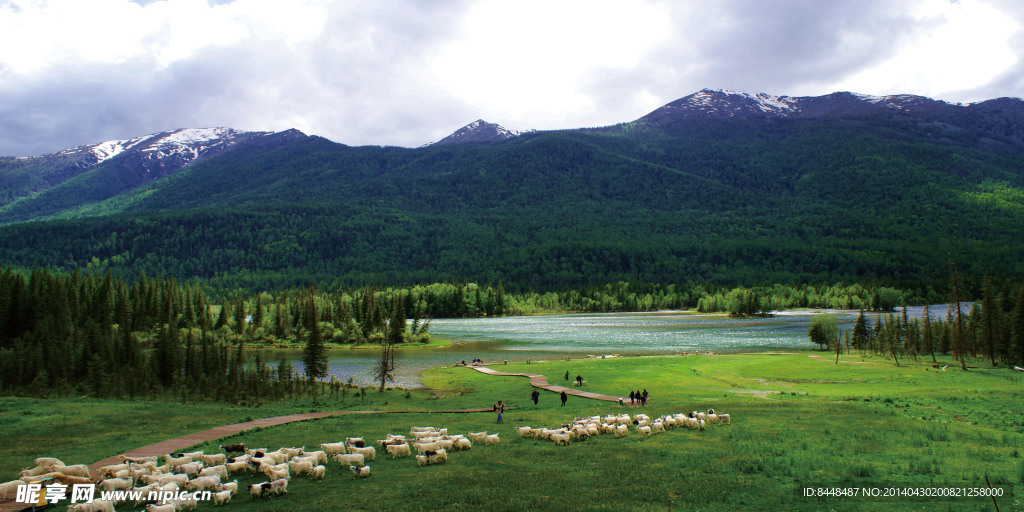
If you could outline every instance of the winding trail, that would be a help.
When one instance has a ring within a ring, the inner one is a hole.
[[[553,385],[549,385],[544,375],[521,373],[511,373],[494,370],[485,366],[471,366],[469,367],[485,374],[497,376],[519,376],[528,377],[532,386],[545,389],[556,393],[560,393],[564,391],[567,395],[572,395],[592,399],[616,402],[620,402],[627,406],[632,407],[627,397],[623,397],[607,395],[583,391],[577,388],[571,388]]]

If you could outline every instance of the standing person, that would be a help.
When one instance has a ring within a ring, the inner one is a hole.
[[[567,382],[569,379],[569,372],[568,370],[565,373],[564,378]]]
[[[634,391],[631,390],[629,396],[631,403],[631,405],[635,403],[635,395]]]
[[[494,406],[494,410],[497,414],[497,423],[502,423],[503,421],[502,417],[505,406],[502,401],[499,400]]]
[[[531,397],[535,404],[536,406],[538,403],[539,395],[540,395],[539,391],[535,388],[532,393]]]
[[[565,391],[562,391],[560,396],[561,400],[561,406],[565,406],[565,405],[567,401],[567,395]]]
[[[577,385],[582,385],[583,378],[582,377],[580,374],[578,374],[575,379],[577,383]]]
[[[641,403],[642,401],[642,406],[645,406],[649,398],[649,395],[646,389],[643,390],[642,398]]]

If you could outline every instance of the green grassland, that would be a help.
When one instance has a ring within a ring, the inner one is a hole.
[[[537,407],[528,398],[532,388],[525,377],[491,377],[463,367],[434,368],[423,375],[428,390],[370,392],[364,397],[321,397],[314,407],[310,401],[270,404],[258,409],[201,404],[98,402],[4,400],[0,470],[7,474],[39,455],[63,456],[67,462],[87,462],[195,429],[257,417],[314,409],[393,409],[440,410],[487,406],[500,399],[513,406],[499,426],[493,413],[451,413],[353,414],[247,431],[229,439],[252,446],[313,446],[358,435],[371,441],[392,433],[407,433],[412,426],[448,427],[452,433],[499,432],[502,444],[451,453],[446,464],[418,467],[412,458],[393,459],[379,453],[369,479],[355,479],[348,469],[332,461],[322,482],[294,476],[285,497],[257,500],[241,494],[228,506],[249,511],[320,510],[696,510],[995,510],[991,499],[804,498],[797,494],[800,487],[849,487],[985,486],[985,479],[1016,494],[997,499],[1000,510],[1024,510],[1024,419],[1021,374],[1003,369],[960,371],[952,364],[945,372],[922,360],[894,365],[891,360],[843,354],[839,365],[800,353],[638,357],[507,364],[497,370],[545,374],[551,384],[562,384],[565,371],[588,379],[587,391],[618,395],[646,388],[653,397],[644,410],[649,416],[713,408],[732,415],[733,425],[708,427],[704,432],[676,429],[647,438],[603,436],[561,447],[545,441],[517,438],[513,426],[554,427],[580,416],[640,411],[615,404],[573,397],[561,408],[556,394],[544,391]],[[238,478],[242,485],[264,480],[248,475]],[[219,441],[198,446],[214,452]],[[75,428],[54,426],[72,421]],[[939,367],[954,361],[940,358]]]

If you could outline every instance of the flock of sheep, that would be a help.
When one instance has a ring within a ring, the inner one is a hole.
[[[74,484],[95,484],[101,491],[133,491],[143,498],[131,504],[136,508],[146,504],[147,512],[174,512],[196,509],[196,500],[173,500],[157,503],[146,500],[152,491],[166,495],[180,491],[210,491],[214,505],[226,505],[238,491],[238,479],[228,483],[229,476],[240,473],[259,473],[266,476],[267,481],[247,486],[253,499],[285,494],[291,477],[305,475],[312,479],[323,479],[329,459],[333,459],[351,471],[356,479],[372,476],[368,461],[374,461],[377,450],[360,438],[347,438],[343,441],[320,444],[320,450],[307,452],[304,448],[248,449],[239,444],[219,447],[227,453],[245,453],[232,458],[224,453],[205,454],[201,451],[165,455],[162,466],[156,456],[135,458],[118,455],[119,464],[99,468],[100,480],[93,480],[86,465],[67,465],[55,458],[37,458],[35,468],[23,470],[20,479],[0,484],[0,497],[14,497],[18,486],[29,482],[50,478],[69,487]],[[516,427],[516,432],[522,437],[532,436],[562,445],[602,434],[613,434],[617,437],[628,436],[631,424],[638,435],[648,436],[678,427],[703,430],[707,424],[731,424],[731,416],[709,409],[707,413],[695,411],[687,414],[664,415],[653,420],[641,413],[631,417],[625,414],[579,418],[556,429]],[[489,445],[500,444],[499,435],[483,432],[449,435],[446,428],[412,427],[408,436],[390,434],[376,443],[394,458],[415,456],[418,466],[447,462],[449,451],[470,449],[474,443]],[[112,512],[118,503],[97,499],[88,504],[80,503],[69,506],[67,510],[78,512]]]
[[[593,416],[585,418],[575,418],[573,422],[555,429],[535,428],[528,426],[515,427],[520,437],[532,436],[539,439],[549,440],[559,445],[567,445],[574,440],[581,440],[602,434],[614,434],[616,438],[629,435],[629,426],[633,425],[637,434],[641,436],[648,436],[678,427],[703,430],[707,424],[731,424],[730,414],[717,414],[712,408],[706,413],[696,411],[686,414],[667,415],[651,420],[646,414],[640,413],[631,418],[628,414]]]

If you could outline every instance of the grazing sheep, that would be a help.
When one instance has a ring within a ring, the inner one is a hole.
[[[232,496],[232,492],[226,490],[213,494],[214,506],[222,505],[226,505],[230,500]]]
[[[402,444],[400,445],[387,445],[386,448],[387,451],[392,454],[392,458],[402,457],[406,457],[411,455],[410,447],[406,444]]]
[[[269,457],[275,461],[275,464],[281,464],[286,462],[291,456],[280,449],[272,452],[266,452],[264,457]]]
[[[248,488],[250,494],[253,498],[257,498],[262,497],[263,494],[269,491],[270,487],[270,481],[249,485]]]
[[[103,500],[96,500],[91,503],[80,503],[69,506],[68,511],[81,512],[115,512],[113,501]]]
[[[34,463],[38,466],[64,466],[65,464],[61,461],[59,459],[46,457],[35,458]]]
[[[222,480],[226,480],[228,476],[228,471],[226,465],[218,465],[204,468],[200,471],[198,477],[215,475],[219,476]]]
[[[18,487],[25,484],[25,482],[21,480],[13,480],[0,484],[0,498],[14,498],[16,495]]]
[[[444,449],[440,449],[435,452],[431,453],[429,452],[425,454],[430,460],[431,463],[441,463],[447,461],[447,453]]]
[[[428,443],[416,443],[414,446],[419,454],[422,454],[427,451],[435,451],[441,448],[439,444],[435,442]]]
[[[484,438],[484,445],[495,445],[500,443],[499,434],[495,432],[495,434],[486,435]]]
[[[204,468],[201,462],[195,462],[176,466],[172,466],[172,473],[184,474],[188,475],[192,477],[198,476],[199,472]]]
[[[376,451],[374,447],[370,446],[371,447],[350,447],[349,450],[350,453],[354,453],[363,454],[368,460],[372,461],[375,459],[375,455]]]
[[[134,483],[131,480],[122,478],[115,478],[109,479],[100,480],[96,485],[106,491],[111,491],[122,490],[126,491],[131,488]]]
[[[222,465],[226,463],[226,455],[221,453],[222,454],[216,454],[204,455],[200,456],[200,459],[205,465],[210,466]]]
[[[356,465],[354,464],[362,465],[364,462],[364,454],[338,454],[334,455],[333,459],[339,462],[343,465]],[[408,452],[408,445],[402,445],[406,450]]]
[[[186,489],[198,491],[211,489],[218,492],[224,489],[218,476],[204,476],[191,480],[185,485]]]
[[[551,434],[550,439],[557,445],[568,445],[570,440],[569,434]]]
[[[346,446],[344,442],[339,442],[337,443],[324,443],[320,444],[320,448],[329,456],[338,453],[347,453]]]
[[[267,477],[273,480],[282,480],[280,479],[289,480],[290,478],[290,473],[288,468],[277,470],[272,470],[264,473]]]
[[[235,453],[238,452],[245,452],[245,448],[244,444],[232,444],[228,445],[220,445],[218,448],[225,452]]]
[[[326,465],[328,461],[328,454],[323,450],[316,450],[318,451],[304,452],[302,456],[307,457],[311,458],[315,457],[318,464],[322,464]]]
[[[193,459],[190,457],[182,457],[176,458],[169,454],[166,454],[164,457],[167,465],[172,466],[179,466],[185,464],[192,463]]]
[[[713,413],[706,415],[706,421],[710,424],[717,424],[718,420],[718,415]]]
[[[350,466],[350,469],[354,474],[356,478],[365,478],[371,476],[370,466],[366,465],[368,466],[363,466],[358,468],[355,466]]]
[[[289,462],[288,464],[289,470],[297,475],[301,475],[302,473],[306,473],[311,472],[313,465],[310,461],[302,461],[300,462]]]
[[[719,416],[718,414],[719,424],[722,425],[727,425],[731,424],[731,419],[729,414],[720,414]]]
[[[187,510],[196,510],[197,506],[197,501],[192,499],[183,499],[181,500],[171,500],[166,502],[175,506],[176,510],[180,511]]]

